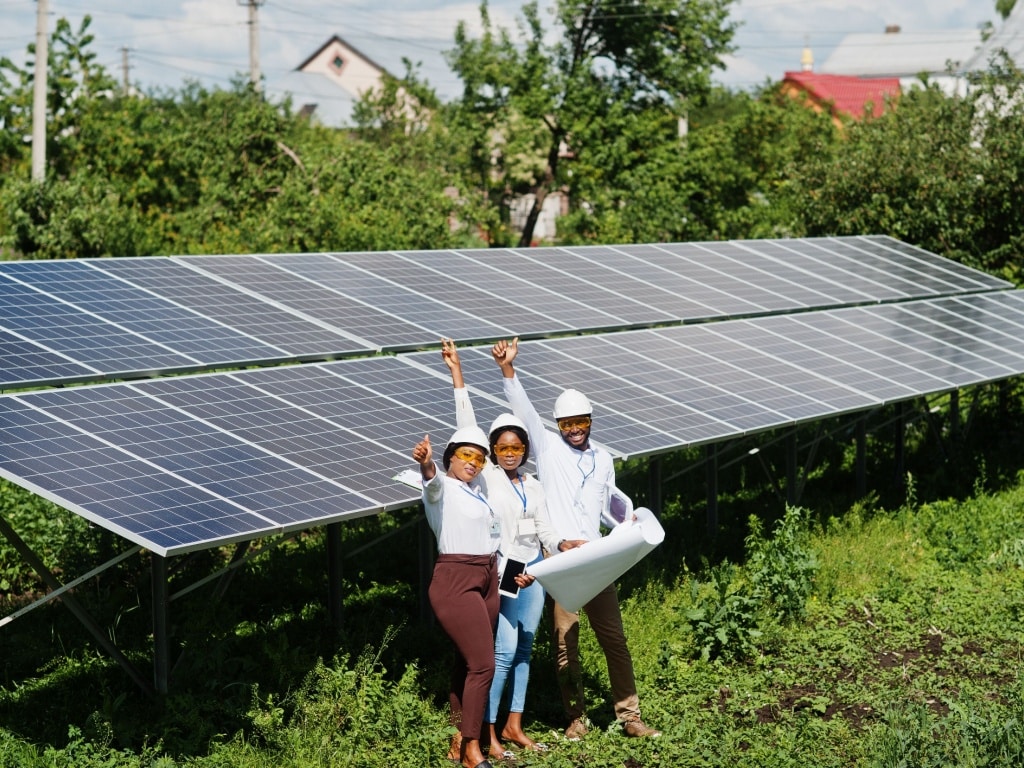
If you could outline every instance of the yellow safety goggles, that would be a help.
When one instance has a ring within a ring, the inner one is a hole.
[[[456,449],[453,453],[454,456],[464,462],[472,464],[479,468],[483,468],[486,462],[486,457],[480,451],[463,446]]]
[[[592,424],[592,420],[590,416],[579,416],[560,419],[557,420],[557,424],[560,431],[565,432],[570,432],[576,430],[581,430],[589,428]]]
[[[524,445],[514,445],[509,444],[505,445],[498,445],[493,448],[495,454],[503,456],[516,456],[525,454],[526,448]]]

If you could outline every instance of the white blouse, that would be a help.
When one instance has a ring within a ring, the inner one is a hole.
[[[501,540],[501,522],[488,500],[482,488],[477,483],[469,484],[443,474],[439,466],[434,477],[423,485],[423,501],[428,522],[437,540],[439,554],[489,555],[498,550]]]

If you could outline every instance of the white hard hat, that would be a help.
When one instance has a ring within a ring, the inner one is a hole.
[[[493,438],[495,432],[503,429],[512,427],[520,429],[526,434],[527,428],[523,421],[511,413],[504,413],[495,418],[488,431],[488,435]]]
[[[489,441],[486,434],[477,426],[469,426],[458,429],[450,438],[446,446],[446,453],[449,448],[457,445],[466,444],[473,445],[480,448],[486,456],[490,451]]]
[[[585,395],[576,389],[566,389],[557,398],[554,405],[553,413],[555,420],[571,416],[584,415],[591,415],[593,410],[591,403]]]

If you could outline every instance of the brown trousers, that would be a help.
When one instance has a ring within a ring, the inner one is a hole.
[[[611,584],[582,607],[605,655],[614,703],[614,712],[619,721],[641,716],[631,656],[626,642],[615,585]],[[557,677],[566,715],[570,721],[583,716],[586,708],[581,666],[579,658],[579,613],[567,611],[555,601],[552,614],[556,649]]]
[[[452,666],[449,699],[452,723],[466,739],[480,739],[486,705],[495,667],[494,650],[495,630],[499,608],[498,579],[495,556],[438,555],[428,593],[431,606],[439,623],[455,645],[456,657]]]

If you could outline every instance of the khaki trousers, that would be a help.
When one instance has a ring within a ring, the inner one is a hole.
[[[605,655],[614,703],[615,716],[619,720],[638,718],[640,714],[632,661],[625,637],[615,584],[610,584],[582,608]],[[579,614],[565,609],[555,601],[552,612],[556,650],[557,678],[566,715],[570,721],[585,715],[585,698],[579,652]]]

